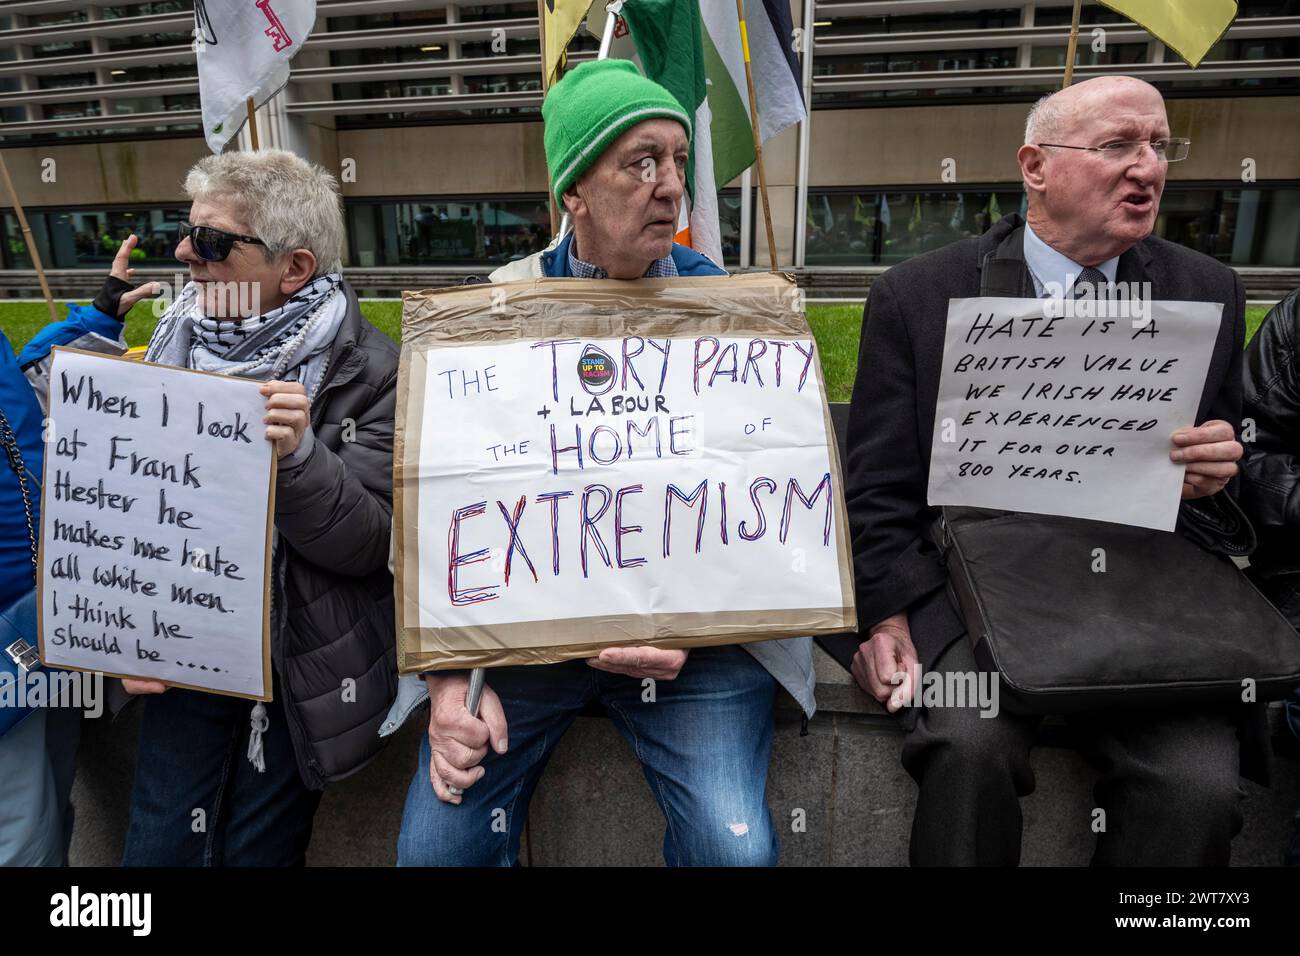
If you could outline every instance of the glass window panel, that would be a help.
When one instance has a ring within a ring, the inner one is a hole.
[[[849,266],[890,265],[965,237],[980,235],[1007,212],[1024,210],[1024,193],[1016,186],[952,191],[901,188],[878,191],[809,190],[807,218],[807,263],[811,266]],[[1154,234],[1235,266],[1295,267],[1300,261],[1300,188],[1173,187],[1165,187]]]
[[[364,267],[383,265],[436,265],[490,267],[528,256],[544,248],[551,238],[549,210],[544,196],[502,199],[466,200],[429,199],[425,201],[392,203],[350,202],[347,206],[352,263]]]
[[[959,12],[913,15],[898,15],[871,17],[836,17],[833,4],[818,4],[815,36],[821,38],[837,36],[1011,28],[1018,27],[1020,23],[1020,8],[1011,7],[981,11]]]
[[[31,211],[27,213],[44,265],[49,268],[84,268],[108,271],[122,239],[133,233],[139,237],[139,243],[132,253],[131,262],[134,267],[183,268],[174,257],[177,240],[177,224],[188,212],[187,206]],[[4,217],[4,242],[5,264],[8,268],[31,268],[31,260],[14,215],[7,211]]]

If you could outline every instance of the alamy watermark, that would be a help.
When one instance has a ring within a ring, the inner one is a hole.
[[[87,718],[98,718],[104,712],[103,673],[38,669],[29,671],[20,668],[17,675],[0,671],[0,708],[70,708],[82,710]]]
[[[1055,280],[1043,283],[1044,313],[1046,318],[1129,319],[1136,330],[1146,327],[1151,321],[1152,288],[1150,282],[1113,282],[1092,284],[1077,282],[1068,288]]]
[[[996,718],[1000,712],[999,699],[1000,680],[997,672],[979,671],[924,671],[919,663],[909,668],[911,695],[900,702],[904,708],[978,708],[980,718]]]

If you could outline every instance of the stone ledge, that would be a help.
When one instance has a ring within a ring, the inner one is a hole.
[[[905,865],[916,787],[898,762],[903,737],[900,724],[852,684],[852,678],[818,647],[816,654],[820,708],[802,737],[798,712],[790,698],[778,704],[768,795],[769,808],[780,835],[783,865]],[[559,743],[534,797],[521,855],[523,863],[538,865],[662,865],[663,819],[633,755],[608,718],[582,715]],[[310,865],[389,866],[395,861],[396,837],[425,722],[419,718],[402,729],[372,764],[324,793],[308,855]],[[117,865],[122,851],[137,738],[138,708],[131,708],[119,722],[91,721],[85,728],[74,801],[78,812],[71,859],[75,865]],[[1049,721],[1031,758],[1038,782],[1036,791],[1022,801],[1025,829],[1022,860],[1025,865],[1084,865],[1090,857],[1093,837],[1089,829],[1093,772],[1071,747],[1062,746]],[[1246,782],[1245,827],[1232,848],[1234,865],[1277,865],[1300,797],[1300,760],[1284,758],[1276,762],[1276,781],[1271,791]]]

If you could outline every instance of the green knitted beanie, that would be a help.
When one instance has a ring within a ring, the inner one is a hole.
[[[652,118],[673,118],[685,127],[688,137],[692,134],[691,120],[676,98],[665,88],[642,75],[633,62],[621,58],[584,62],[566,74],[548,93],[543,103],[544,145],[554,196],[563,209],[562,195],[617,137],[636,124]]]

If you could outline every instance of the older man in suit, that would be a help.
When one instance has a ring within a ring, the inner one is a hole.
[[[1027,218],[1009,214],[980,237],[967,239],[894,267],[873,284],[867,303],[849,425],[847,495],[854,542],[859,619],[865,623],[851,667],[860,685],[895,712],[912,696],[912,669],[968,673],[978,670],[963,627],[945,592],[946,575],[926,532],[936,512],[926,505],[927,477],[949,299],[982,295],[1021,297],[1076,296],[1085,284],[1146,281],[1150,298],[1222,302],[1224,312],[1194,426],[1171,435],[1170,459],[1186,466],[1178,530],[1213,550],[1244,554],[1254,541],[1227,489],[1242,451],[1233,427],[1240,421],[1240,359],[1244,333],[1244,289],[1237,274],[1209,257],[1151,236],[1169,163],[1186,155],[1188,141],[1171,139],[1163,100],[1155,87],[1132,77],[1102,77],[1077,84],[1039,101],[1031,111],[1018,160],[1028,198]],[[1101,772],[1094,794],[1108,824],[1097,840],[1095,864],[1206,864],[1227,862],[1231,839],[1241,827],[1237,714],[1211,710],[1072,715],[1084,753]],[[910,844],[913,864],[1017,864],[1022,826],[1019,799],[1035,786],[1028,756],[1041,719],[1002,711],[992,720],[969,708],[925,708],[912,716],[902,761],[921,787]]]

